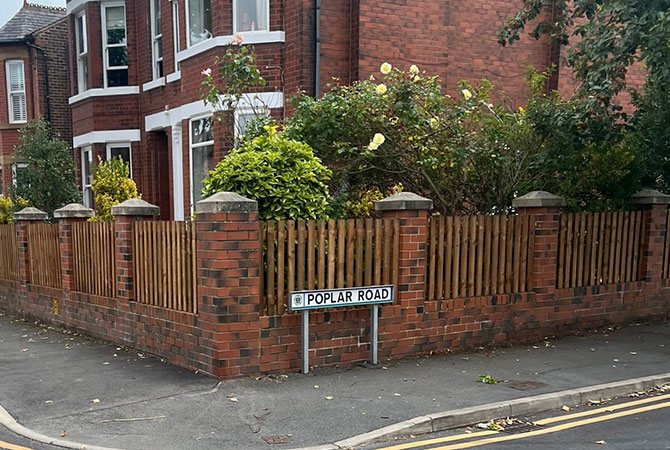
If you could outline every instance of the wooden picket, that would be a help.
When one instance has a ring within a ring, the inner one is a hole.
[[[59,232],[57,224],[37,223],[28,224],[28,241],[30,284],[59,288],[62,286],[62,280],[59,241]]]
[[[397,284],[400,242],[399,237],[399,221],[395,219],[350,219],[346,220],[311,221],[273,220],[262,222],[260,232],[263,255],[261,307],[262,313],[268,315],[280,315],[288,313],[288,294],[295,290],[338,288],[392,284]]]
[[[115,244],[113,223],[102,222],[98,223],[81,222],[72,224],[73,279],[75,291],[102,296],[115,297]]]
[[[561,215],[559,234],[559,249],[557,271],[557,288],[567,288],[627,282],[640,280],[645,213],[641,211],[634,212],[573,213]]]
[[[6,225],[0,225],[0,278],[6,280],[10,280],[14,281],[19,280],[18,253],[18,248],[16,230],[15,225],[11,224]]]
[[[436,300],[494,295],[529,291],[532,287],[532,276],[531,271],[534,242],[534,222],[530,220],[530,216],[499,216],[433,217],[429,219],[428,244],[427,300]]]
[[[188,222],[144,221],[133,223],[133,257],[135,280],[135,300],[141,303],[191,313],[197,313],[195,224]]]

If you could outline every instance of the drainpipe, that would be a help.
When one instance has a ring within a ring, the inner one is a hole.
[[[321,5],[321,0],[314,0],[314,8],[315,12],[314,16],[315,24],[314,29],[315,37],[314,41],[315,49],[315,64],[314,71],[315,75],[314,96],[316,98],[318,98],[320,93],[320,50],[321,46],[320,35],[320,27]]]
[[[49,72],[48,63],[48,54],[47,50],[41,47],[35,45],[30,42],[25,42],[28,46],[37,50],[39,55],[41,53],[43,63],[45,82],[45,90],[46,112],[45,117],[47,122],[51,125],[51,117],[50,94]]]

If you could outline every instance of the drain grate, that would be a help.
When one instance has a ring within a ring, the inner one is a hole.
[[[506,426],[502,432],[510,434],[520,434],[540,429],[543,427],[532,423],[517,423],[519,424],[514,424]]]

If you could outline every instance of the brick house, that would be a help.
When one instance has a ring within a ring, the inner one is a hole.
[[[42,117],[52,124],[52,129],[68,142],[71,142],[71,123],[68,96],[69,75],[66,64],[68,52],[66,10],[62,8],[46,7],[25,3],[22,7],[0,30],[0,105],[0,194],[7,194],[11,185],[14,173],[22,168],[22,162],[15,159],[14,148],[19,139],[19,131],[30,120]]]
[[[198,200],[202,179],[227,150],[225,144],[235,132],[242,132],[247,116],[244,108],[237,113],[235,130],[212,125],[210,108],[201,100],[201,70],[214,66],[215,58],[225,53],[225,46],[239,33],[245,45],[253,45],[267,86],[247,99],[246,107],[260,107],[278,119],[288,112],[285,103],[298,89],[317,96],[330,82],[350,83],[376,73],[384,60],[406,69],[413,63],[429,73],[439,75],[448,92],[455,92],[461,78],[473,82],[487,77],[515,105],[526,99],[525,73],[528,63],[542,70],[561,61],[561,51],[544,40],[523,39],[510,49],[499,46],[495,38],[501,23],[519,9],[522,1],[496,0],[411,1],[375,0],[67,0],[70,50],[70,82],[74,156],[81,168],[85,203],[91,205],[91,167],[95,161],[119,154],[130,163],[132,174],[144,199],[161,207],[161,217],[181,220],[190,216],[194,202]],[[550,88],[568,92],[574,83],[562,67],[553,77]]]

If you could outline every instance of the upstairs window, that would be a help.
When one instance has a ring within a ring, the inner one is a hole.
[[[196,44],[212,37],[212,21],[211,0],[187,0],[187,15],[188,45],[190,46]]]
[[[162,37],[161,0],[151,0],[151,25],[152,47],[152,57],[153,79],[157,79],[164,76],[163,69]]]
[[[260,31],[269,31],[269,0],[234,0],[234,33]]]
[[[75,30],[77,62],[77,73],[78,93],[81,93],[87,90],[88,86],[87,81],[88,74],[87,61],[88,48],[87,47],[87,39],[86,14],[82,13],[75,18]]]
[[[9,123],[23,123],[27,121],[26,93],[25,88],[24,65],[22,60],[11,60],[6,62],[7,95],[8,95]]]
[[[103,42],[104,67],[105,87],[128,86],[127,41],[125,7],[124,3],[111,2],[109,3],[104,3],[102,8]]]

